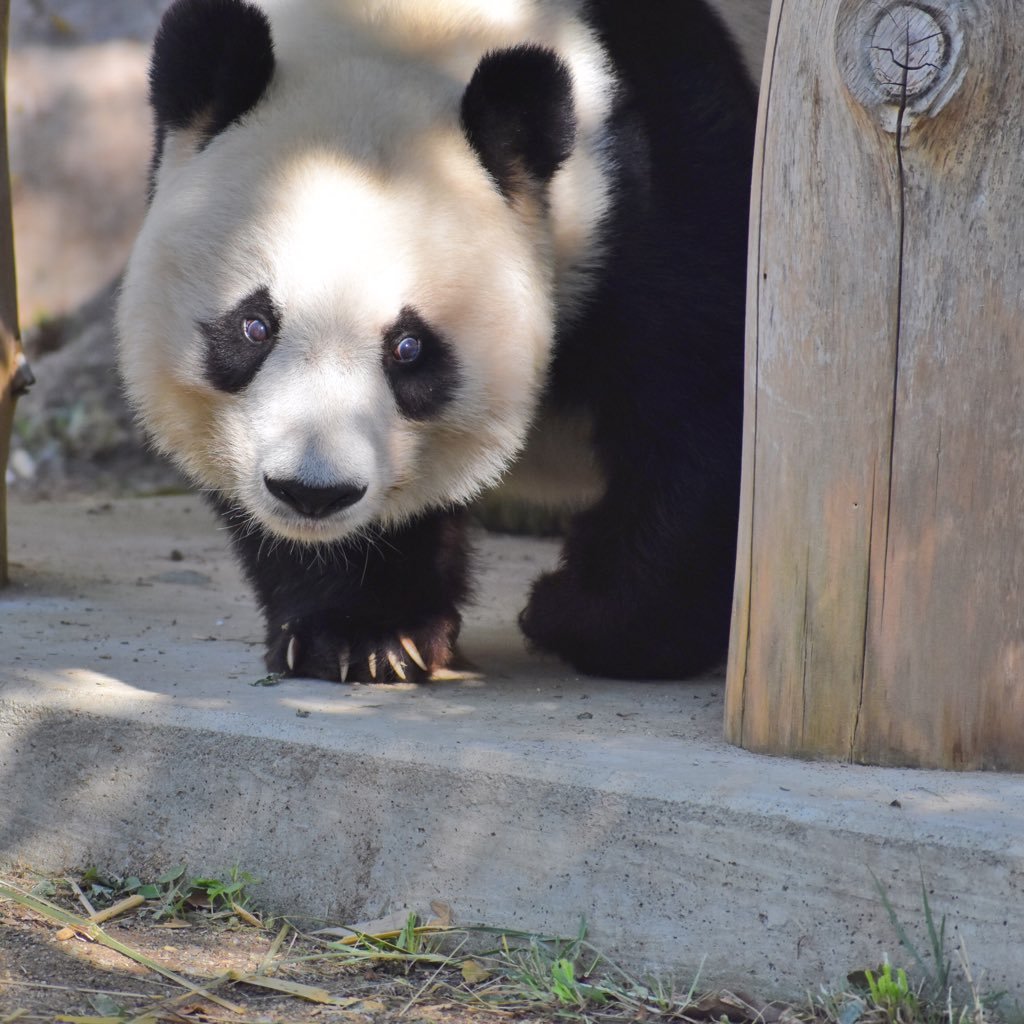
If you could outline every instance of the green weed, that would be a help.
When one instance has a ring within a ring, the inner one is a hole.
[[[869,969],[864,972],[871,1000],[877,1008],[882,1009],[894,1020],[916,1020],[921,1005],[917,995],[911,988],[904,968],[893,969],[890,963],[886,960],[877,974]]]
[[[956,972],[947,948],[946,916],[936,921],[923,871],[919,863],[922,919],[928,945],[923,949],[911,938],[910,931],[900,918],[886,889],[872,871],[873,883],[899,942],[908,955],[920,979],[912,985],[907,968],[891,965],[887,957],[880,967],[851,973],[848,979],[857,992],[836,994],[823,993],[816,1006],[830,1024],[987,1024],[994,1019],[1005,994],[979,992],[972,977],[965,949],[959,949],[960,971]]]
[[[302,955],[295,963],[322,960],[344,965],[369,962],[406,969],[415,966],[430,966],[436,969],[429,982],[445,971],[459,983],[443,982],[450,997],[476,1007],[500,1013],[536,1013],[574,1020],[669,1017],[681,1017],[685,1008],[693,1006],[700,972],[682,998],[665,982],[642,983],[596,950],[587,940],[585,921],[573,938],[546,936],[481,926],[465,928],[417,924],[416,915],[409,915],[400,931],[374,935],[361,932],[327,944],[322,954]]]
[[[99,910],[129,896],[141,896],[145,902],[140,911],[158,921],[185,917],[190,912],[204,912],[214,917],[225,918],[241,914],[250,924],[252,916],[246,909],[250,898],[248,889],[257,882],[253,875],[234,866],[225,876],[196,877],[188,875],[186,865],[178,865],[145,882],[136,876],[121,877],[104,875],[94,868],[87,869],[76,883],[71,880],[43,880],[32,889],[34,895],[51,897],[57,894],[62,883],[77,888],[86,903]]]
[[[920,952],[898,916],[886,890],[877,877],[871,872],[874,885],[900,943],[912,957],[925,980],[926,989],[932,997],[943,997],[950,987],[952,963],[946,954],[946,916],[942,917],[940,924],[936,926],[923,871],[919,863],[922,905],[926,930],[929,938],[931,966],[926,962],[926,955]]]

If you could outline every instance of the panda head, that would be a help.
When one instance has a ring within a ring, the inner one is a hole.
[[[153,441],[203,487],[213,490],[271,534],[303,542],[328,542],[403,520],[425,509],[464,501],[496,480],[523,443],[550,360],[553,330],[553,268],[548,186],[575,143],[570,72],[553,51],[530,44],[483,51],[462,81],[435,61],[397,59],[379,42],[355,36],[336,9],[308,4],[324,21],[283,9],[278,21],[244,0],[179,0],[164,17],[155,43],[150,78],[156,133],[150,206],[124,278],[118,313],[121,364],[130,398]]]

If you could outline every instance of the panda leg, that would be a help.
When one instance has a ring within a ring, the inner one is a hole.
[[[223,504],[216,509],[230,530],[234,546],[263,611],[266,625],[266,663],[271,672],[349,682],[421,681],[450,662],[461,623],[459,608],[468,591],[468,551],[463,516],[457,513],[433,513],[369,539],[357,539],[321,546],[296,545],[264,534]]]
[[[607,492],[597,504],[575,517],[568,534],[558,570],[537,579],[519,624],[533,646],[560,656],[583,673],[624,678],[684,678],[714,668],[726,655],[731,612],[737,521],[739,462],[738,436],[732,452],[704,465],[691,457],[692,444],[666,445],[640,435],[613,450]]]

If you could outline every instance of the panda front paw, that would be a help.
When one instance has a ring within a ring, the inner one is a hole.
[[[394,682],[424,682],[450,662],[459,628],[459,616],[454,614],[434,617],[414,627],[388,630],[358,629],[339,629],[329,614],[309,616],[284,622],[272,633],[265,660],[269,670],[283,675],[319,678],[339,682],[389,683]]]
[[[728,639],[728,609],[721,600],[715,604],[705,595],[685,594],[676,589],[669,593],[626,586],[621,579],[582,580],[568,567],[541,576],[534,584],[530,599],[518,622],[532,648],[557,655],[579,671],[590,675],[629,679],[682,679],[712,669],[725,655]]]

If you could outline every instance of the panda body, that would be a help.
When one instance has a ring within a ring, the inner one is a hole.
[[[520,622],[531,641],[587,671],[624,676],[681,676],[705,668],[724,653],[733,571],[741,418],[744,263],[754,94],[747,69],[721,25],[702,3],[656,0],[646,5],[593,0],[177,0],[165,16],[154,47],[150,91],[157,125],[150,207],[125,275],[118,315],[122,369],[130,396],[150,436],[206,490],[230,532],[265,614],[270,669],[335,679],[418,678],[450,661],[469,584],[463,505],[499,480],[532,441],[513,482],[532,487],[530,466],[546,468],[550,500],[592,499],[568,534],[562,568],[538,581]],[[578,449],[569,471],[559,465],[560,437]]]

